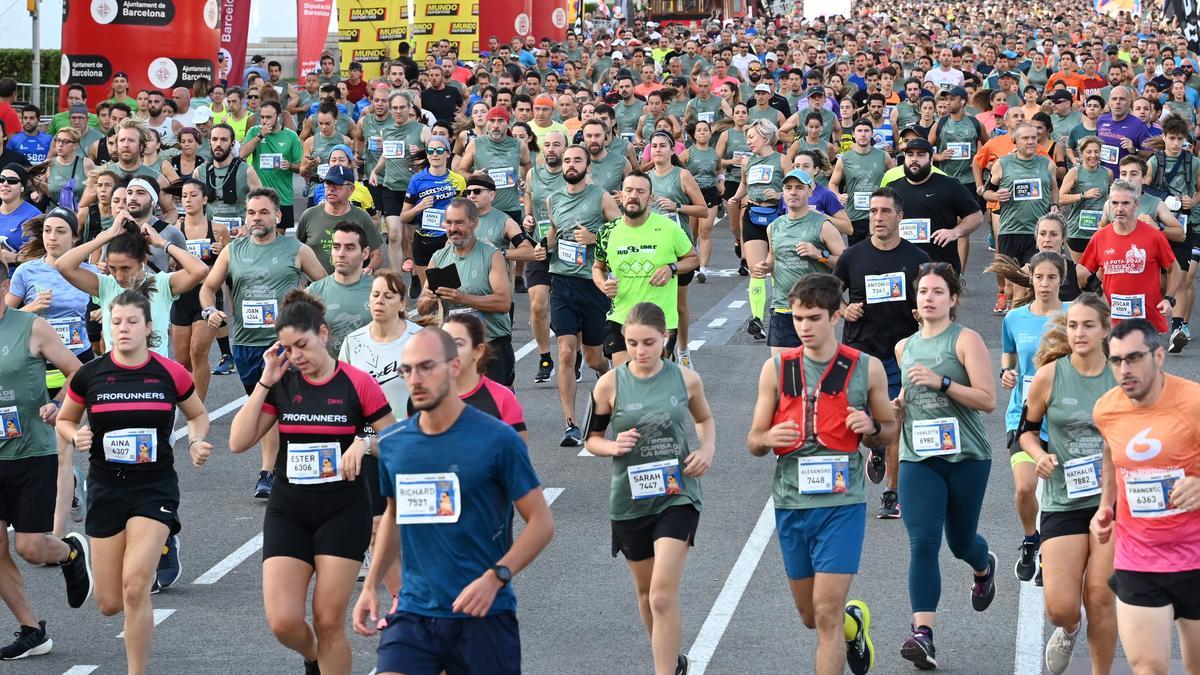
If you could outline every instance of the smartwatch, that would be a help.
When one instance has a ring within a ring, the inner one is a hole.
[[[498,564],[491,567],[491,570],[501,582],[503,586],[507,586],[511,582],[512,576],[511,570],[506,566]]]
[[[668,266],[671,270],[673,276],[676,276],[678,273],[678,267],[676,263],[668,263]],[[1174,304],[1172,301],[1172,305]]]
[[[210,316],[218,310],[215,306],[211,306],[203,309],[201,313],[202,318],[207,321]]]
[[[1162,295],[1163,299],[1169,302],[1170,306],[1173,308],[1176,306],[1177,302],[1176,298],[1171,295]]]
[[[943,376],[942,381],[940,388],[940,392],[947,392],[947,391],[953,382],[949,376]]]

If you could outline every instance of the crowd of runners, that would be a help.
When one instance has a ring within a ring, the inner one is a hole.
[[[611,554],[626,559],[648,643],[628,656],[659,675],[688,673],[678,589],[701,520],[703,479],[715,460],[717,423],[745,430],[750,454],[774,457],[773,501],[779,545],[799,620],[818,635],[816,654],[779,653],[818,673],[865,673],[886,659],[937,669],[934,632],[953,640],[956,626],[939,624],[941,542],[962,564],[974,611],[987,610],[1010,563],[1019,582],[1042,586],[1052,634],[1044,648],[1047,671],[1064,673],[1085,630],[1093,673],[1109,673],[1118,643],[1136,674],[1169,672],[1174,631],[1187,673],[1200,670],[1200,385],[1165,370],[1189,346],[1200,233],[1200,162],[1195,151],[1200,57],[1154,7],[1143,17],[1107,18],[1087,6],[865,2],[845,18],[805,21],[790,15],[675,23],[588,17],[564,42],[482,39],[485,55],[472,64],[445,41],[426,55],[402,54],[371,81],[354,62],[343,77],[330,54],[298,83],[282,80],[280,63],[255,61],[241,82],[133,92],[119,71],[105,101],[68,82],[62,112],[14,103],[15,81],[0,82],[0,525],[0,596],[20,627],[0,659],[45,655],[54,643],[14,559],[62,569],[68,605],[122,616],[129,673],[151,672],[152,598],[180,579],[180,471],[201,471],[212,452],[254,452],[245,472],[246,499],[264,499],[262,585],[266,624],[309,673],[351,673],[349,630],[379,637],[377,673],[520,673],[522,657],[512,582],[551,541],[556,528],[529,452],[521,390],[551,382],[561,398],[562,445],[611,459]],[[716,282],[711,267],[717,222],[728,223],[747,290],[745,332],[765,342],[752,420],[720,418],[704,393],[704,362],[689,352],[689,285]],[[872,641],[870,597],[848,599],[871,517],[902,520],[910,544],[907,577],[911,630],[901,646]],[[1015,498],[1009,540],[987,542],[977,527],[995,456],[1009,458]],[[990,354],[978,327],[960,323],[970,256],[990,262],[971,298],[1003,316],[999,354]],[[213,377],[236,375],[247,394],[226,438],[212,435],[205,400]],[[538,363],[518,369],[512,341],[514,307],[527,304]],[[989,437],[983,420],[1001,409],[1006,436]],[[868,508],[867,481],[885,486],[879,506]],[[590,392],[580,385],[585,364],[597,376]]]

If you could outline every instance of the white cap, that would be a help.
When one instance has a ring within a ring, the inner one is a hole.
[[[611,42],[612,46],[622,46],[626,43],[621,39],[616,39]]]
[[[777,55],[773,52],[767,52],[765,55],[765,60],[771,60],[778,61]]]
[[[772,90],[770,85],[763,83],[754,86],[754,92],[762,92],[771,93]]]
[[[611,53],[611,59],[615,60],[618,59],[624,60],[624,57],[621,51],[615,51]]]
[[[207,123],[212,120],[212,112],[210,107],[206,106],[199,106],[192,111],[192,116],[191,121],[193,125],[197,125]]]

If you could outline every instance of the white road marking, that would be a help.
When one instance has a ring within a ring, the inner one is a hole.
[[[240,408],[248,399],[247,395],[243,395],[238,398],[226,404],[217,410],[210,413],[209,418],[210,422],[226,415]],[[187,434],[187,429],[186,425],[174,431],[170,437],[170,441],[172,444]]]
[[[693,352],[698,350],[707,342],[703,338],[698,340],[693,340],[689,341],[688,346],[689,352]]]
[[[552,505],[557,498],[564,492],[565,488],[544,488],[544,496],[548,506]]]
[[[515,362],[518,362],[530,353],[533,352],[537,345],[535,340],[531,340],[514,353]]]
[[[580,450],[580,452],[576,455],[579,457],[597,457],[585,449]]]
[[[1030,582],[1020,582],[1018,620],[1016,634],[1014,669],[1014,675],[1042,672],[1044,648],[1044,598],[1043,589],[1034,585]]]
[[[739,309],[747,304],[747,300],[737,300],[729,303],[727,306],[730,309]]]
[[[64,672],[63,675],[88,675],[95,671],[100,667],[96,665],[76,665]]]
[[[261,549],[263,542],[263,533],[258,533],[248,541],[228,556],[192,582],[193,584],[208,585],[214,584],[252,555]]]
[[[177,611],[176,609],[153,609],[153,622],[154,626],[157,626]],[[119,640],[124,638],[124,630],[116,636]]]
[[[728,321],[727,317],[719,317],[709,322],[708,327],[713,328],[717,328],[722,326]]]
[[[727,578],[724,585],[688,653],[691,675],[704,675],[709,664],[772,535],[775,525],[773,501],[768,499],[748,539]]]

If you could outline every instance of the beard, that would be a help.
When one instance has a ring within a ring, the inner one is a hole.
[[[216,162],[224,162],[229,157],[231,149],[224,148],[212,147],[211,151],[213,158]]]
[[[762,79],[762,75],[758,73],[751,73],[748,75],[748,79],[753,82],[757,82]]]
[[[572,185],[578,184],[584,180],[586,176],[586,172],[577,172],[573,170],[564,170],[563,177],[566,182]]]
[[[562,161],[561,157],[556,157],[543,153],[543,159],[547,167],[548,167],[557,171],[562,165]]]
[[[931,164],[926,164],[921,167],[914,170],[908,163],[904,163],[904,173],[907,178],[913,181],[918,182],[924,181],[930,174],[932,170]]]
[[[636,220],[645,214],[647,210],[647,206],[643,205],[639,202],[636,206],[631,206],[627,203],[622,203],[621,208],[624,215],[628,218]]]

